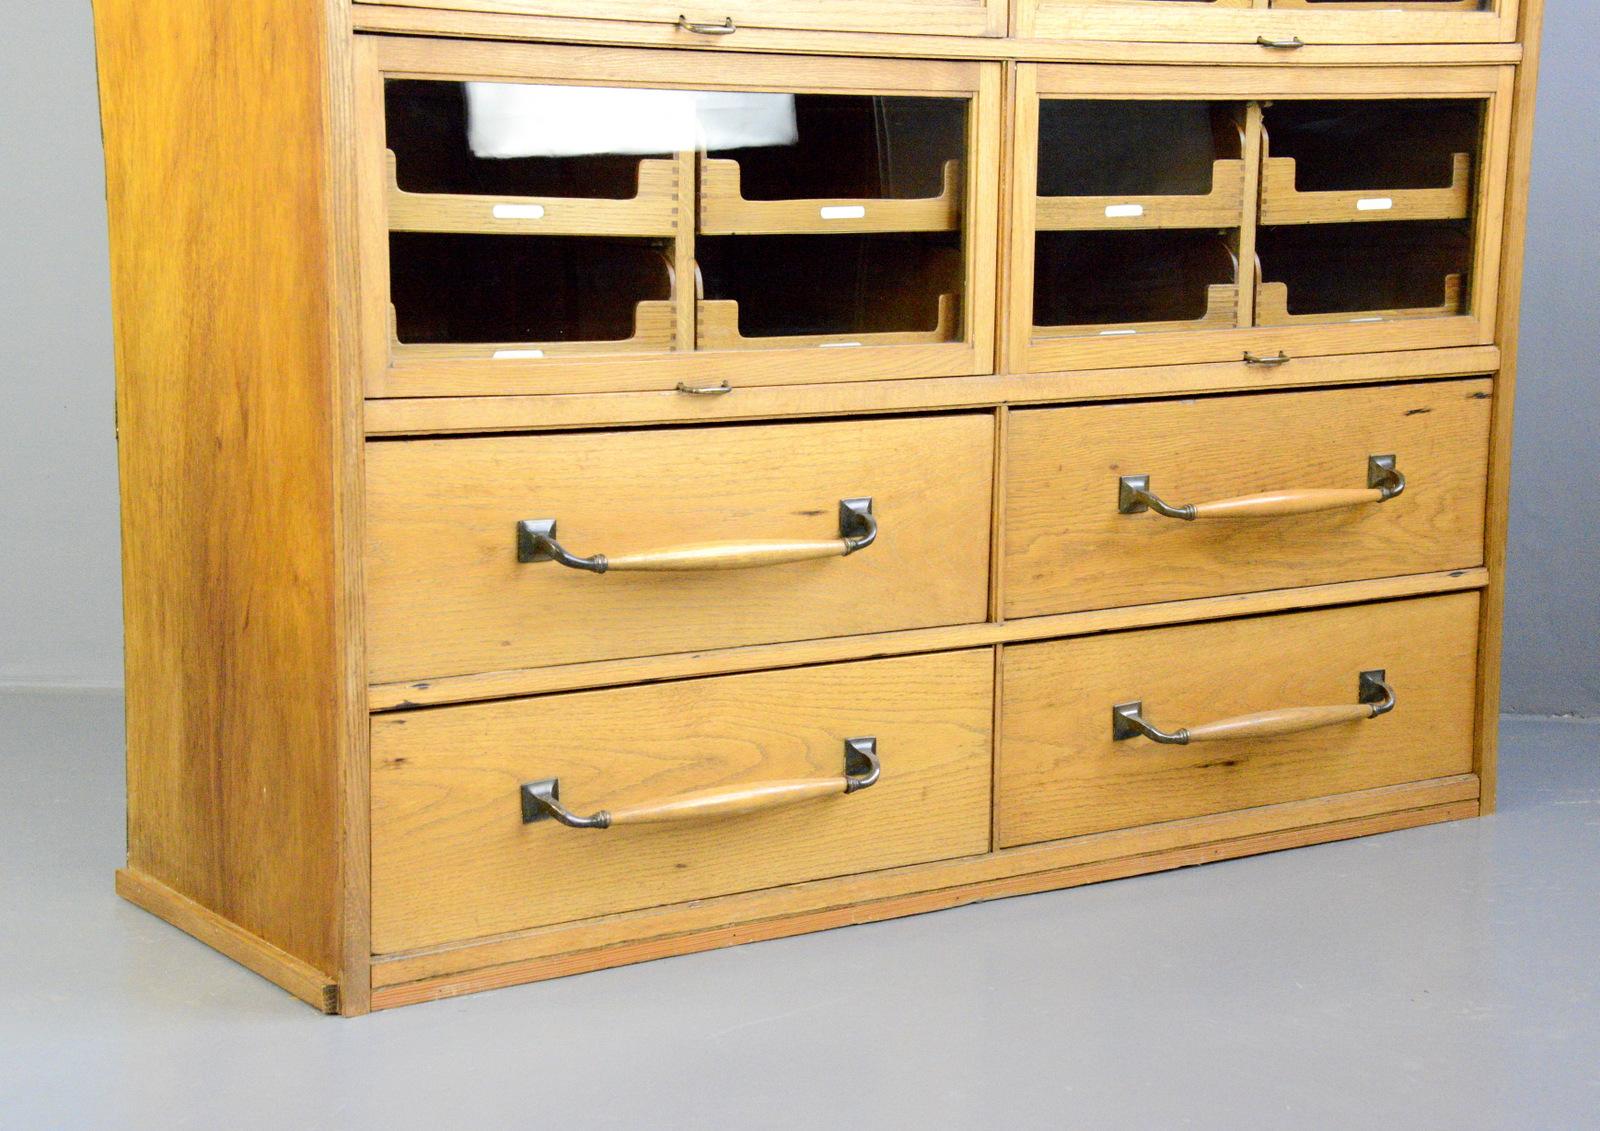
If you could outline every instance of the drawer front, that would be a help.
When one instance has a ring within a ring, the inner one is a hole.
[[[1018,617],[1471,567],[1483,562],[1487,458],[1492,382],[1482,380],[1012,412],[1008,426],[1004,567],[1005,611]],[[1164,516],[1132,492],[1142,477],[1150,494],[1174,507],[1196,504],[1197,519]],[[1382,471],[1369,460],[1388,455],[1406,480],[1402,493],[1383,500]],[[1208,508],[1205,503],[1272,495],[1236,508]]]
[[[977,621],[986,618],[993,420],[985,414],[913,419],[374,443],[368,449],[369,664],[374,683]],[[613,567],[603,575],[544,561],[519,561],[519,523],[554,519],[558,544],[579,556],[607,555]],[[843,557],[841,516],[841,500],[869,499],[879,535],[871,545]],[[673,571],[625,569],[638,558],[696,546]],[[726,568],[738,561],[771,561],[796,542],[830,556],[748,568]]]
[[[1005,0],[805,0],[714,0],[713,4],[685,4],[678,0],[662,3],[657,0],[359,0],[414,7],[677,24],[682,18],[693,26],[682,31],[683,45],[739,44],[739,27],[827,31],[908,32],[950,35],[1001,34],[1005,20]]]
[[[1013,34],[1046,38],[1260,43],[1270,48],[1291,49],[1307,44],[1484,42],[1515,40],[1519,0],[1189,0],[1177,4],[1167,0],[1019,0]]]
[[[825,877],[986,852],[988,848],[993,659],[988,649],[562,695],[374,718],[372,734],[373,939],[376,951],[385,952]],[[635,824],[623,818],[634,808],[679,804],[708,792],[757,794],[750,811],[735,816]],[[558,779],[559,803],[582,815],[609,810],[617,820],[606,829],[567,827],[550,818],[525,824],[519,792],[523,783]],[[845,740],[874,737],[882,775],[872,787],[844,794]],[[767,807],[780,783],[833,781],[834,789],[781,807]]]
[[[1007,847],[1471,772],[1479,597],[1465,594],[1007,647],[1004,656],[996,806],[998,844]],[[1252,737],[1252,733],[1329,722],[1329,714],[1356,715],[1365,698],[1378,699],[1376,684],[1363,685],[1362,673],[1383,671],[1396,697],[1392,711],[1274,737]],[[1114,733],[1114,707],[1141,704],[1140,717],[1166,733],[1191,729],[1190,745],[1167,745],[1140,735],[1118,739]],[[1246,719],[1250,725],[1214,729],[1207,724]]]

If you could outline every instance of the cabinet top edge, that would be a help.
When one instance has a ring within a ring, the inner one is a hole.
[[[590,47],[651,47],[680,51],[830,55],[1012,62],[1042,62],[1306,66],[1435,66],[1520,63],[1525,50],[1519,41],[1491,41],[1432,43],[1309,43],[1290,54],[1250,43],[1195,41],[1169,42],[1098,39],[1062,39],[743,28],[733,37],[686,42],[683,34],[671,24],[436,9],[380,4],[357,0],[351,5],[353,30],[359,33],[528,42]]]

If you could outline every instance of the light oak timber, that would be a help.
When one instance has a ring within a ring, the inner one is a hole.
[[[1493,382],[1482,379],[1011,412],[1007,466],[1006,616],[1019,617],[1386,576],[1448,571],[1482,565],[1484,552],[1484,493]],[[1119,513],[1119,480],[1148,475],[1150,491],[1172,506],[1194,504],[1201,517],[1183,522],[1154,512]],[[1272,491],[1281,514],[1223,520],[1203,517],[1220,499]],[[1403,493],[1381,504],[1367,485],[1369,456],[1394,455],[1407,484]],[[1308,513],[1287,509],[1293,490],[1339,491],[1342,509]]]
[[[1284,611],[1479,589],[1488,584],[1487,570],[1471,568],[1439,573],[1327,584],[994,622],[692,652],[494,672],[402,683],[374,684],[369,690],[369,706],[377,712],[678,678],[891,656],[1120,631],[1166,624],[1188,623]]]
[[[1348,222],[1462,219],[1469,214],[1472,198],[1472,156],[1462,153],[1453,156],[1449,184],[1440,188],[1418,189],[1391,189],[1380,187],[1355,191],[1300,191],[1297,187],[1297,163],[1294,157],[1267,157],[1264,164],[1260,222],[1273,225]],[[1361,203],[1387,197],[1391,205],[1381,209],[1361,209]]]
[[[1236,359],[1224,362],[1053,373],[833,384],[824,388],[749,386],[730,381],[730,395],[706,399],[671,391],[616,394],[372,399],[366,405],[366,426],[370,437],[568,429],[588,426],[750,420],[779,416],[842,416],[915,410],[1115,400],[1210,392],[1249,391],[1493,373],[1500,365],[1500,352],[1493,345],[1361,356],[1308,357],[1278,368],[1251,367]]]
[[[363,887],[366,796],[349,765],[365,758],[360,711],[359,563],[347,543],[359,520],[359,397],[348,379],[346,178],[339,154],[349,131],[346,5],[245,0],[162,6],[98,0],[94,9],[107,166],[122,498],[128,707],[128,867],[352,992],[346,1008],[359,1013],[366,999]]]
[[[1371,324],[1380,323],[1386,327],[1397,321],[1420,319],[1447,319],[1462,313],[1463,280],[1459,274],[1451,273],[1443,277],[1441,289],[1443,298],[1437,305],[1414,308],[1297,314],[1290,312],[1290,291],[1285,283],[1257,279],[1257,324],[1264,327],[1279,326],[1340,325],[1356,322]]]
[[[373,967],[374,1005],[383,1007],[673,954],[934,910],[980,900],[1073,886],[1237,856],[1474,816],[1479,785],[1471,774],[1335,797],[1289,803],[856,876],[833,879],[540,929],[459,945],[377,957]]]
[[[1008,647],[995,798],[999,845],[1008,847],[1276,803],[1470,773],[1479,598],[1475,592],[1371,604]],[[1359,673],[1382,668],[1398,699],[1390,714],[1299,733],[1236,725],[1238,716],[1359,703]],[[1184,746],[1113,737],[1113,706],[1141,701],[1144,716],[1166,732],[1188,726],[1201,736],[1223,719],[1238,735]]]
[[[712,3],[653,0],[389,0],[395,5],[515,14],[539,17],[581,17],[609,21],[647,21],[672,27],[680,43],[715,38],[677,27],[680,18],[713,26],[732,19],[736,28],[761,27],[799,29],[819,28],[884,33],[894,33],[908,26],[940,35],[998,35],[1004,32],[1006,0],[716,0]]]
[[[743,198],[740,163],[734,159],[702,158],[699,167],[700,186],[699,233],[705,235],[879,233],[956,230],[961,226],[964,176],[962,161],[947,161],[942,168],[942,188],[939,194],[930,198],[792,199],[751,200]],[[824,218],[824,209],[853,208],[862,212],[859,216]]]
[[[1308,44],[1413,42],[1417,43],[1510,41],[1516,38],[1518,0],[1499,0],[1496,11],[1438,10],[1439,6],[1410,0],[1372,5],[1361,10],[1331,10],[1319,3],[1316,11],[1303,5],[1207,5],[1204,10],[1174,14],[1172,2],[1130,3],[1125,0],[1041,0],[1024,6],[1025,20],[1020,30],[1033,36],[1078,39],[1181,41],[1190,40],[1255,43],[1259,37],[1277,40],[1298,39]]]
[[[387,214],[390,231],[510,234],[641,236],[674,236],[683,222],[678,205],[683,193],[676,159],[652,159],[639,161],[637,193],[633,198],[534,197],[410,192],[399,187],[395,154],[390,150],[385,152],[388,171]],[[543,210],[538,218],[495,216],[495,208],[506,205]]]
[[[1135,194],[1124,196],[1039,196],[1035,206],[1035,231],[1075,230],[1137,230],[1238,227],[1242,222],[1246,169],[1244,160],[1228,159],[1215,162],[1211,190],[1204,194],[1156,196]],[[1137,215],[1116,215],[1114,210],[1121,205],[1138,205]]]
[[[340,986],[329,975],[243,929],[230,920],[131,867],[115,872],[116,894],[197,939],[325,1013],[340,1013]],[[363,956],[361,993],[364,999],[369,989],[368,959]]]
[[[340,478],[334,501],[333,529],[336,563],[342,583],[334,593],[334,623],[342,637],[340,682],[335,691],[342,706],[343,737],[331,753],[339,779],[342,829],[336,846],[339,868],[341,952],[338,1006],[344,1016],[360,1016],[370,1011],[371,904],[369,718],[361,688],[366,682],[364,546],[365,542],[363,389],[360,380],[363,343],[360,303],[348,300],[360,289],[360,149],[347,142],[357,128],[362,92],[356,79],[358,47],[350,23],[351,7],[335,2],[329,6],[328,93],[330,158],[326,191],[332,224],[331,286],[326,295],[333,341],[335,373],[333,417],[338,430],[336,458]]]
[[[987,606],[993,423],[985,414],[870,421],[370,443],[367,455],[369,678],[387,682],[704,647],[722,647],[984,620]],[[851,555],[761,569],[703,572],[593,574],[549,561],[519,562],[516,529],[523,520],[556,519],[556,539],[577,556],[651,553],[699,541],[802,540],[840,544],[840,500],[869,497],[882,531],[874,544]]]
[[[1524,65],[1518,70],[1505,207],[1502,283],[1498,334],[1505,356],[1497,381],[1490,445],[1488,488],[1488,533],[1486,559],[1491,578],[1483,596],[1474,766],[1484,781],[1482,808],[1486,814],[1496,809],[1498,778],[1498,743],[1512,447],[1522,289],[1534,126],[1535,93],[1539,70],[1544,0],[1523,0],[1522,37],[1526,52]]]
[[[982,649],[573,693],[568,695],[380,716],[373,720],[374,949],[380,953],[795,882],[980,853],[988,848],[993,658]],[[719,819],[631,825],[624,818],[679,803],[705,790],[760,790],[776,783],[831,776],[825,792],[793,805]],[[608,829],[572,829],[552,820],[521,823],[519,785],[558,777],[561,802],[581,813],[609,810],[619,819]],[[884,771],[876,785],[846,795],[841,787],[846,739],[874,736]]]
[[[702,52],[761,52],[866,56],[1154,63],[1281,63],[1287,65],[1449,65],[1461,63],[1515,63],[1522,57],[1519,43],[1428,41],[1402,44],[1309,42],[1294,53],[1274,52],[1257,44],[1253,33],[1245,43],[1149,42],[1149,35],[1129,41],[1039,38],[1018,33],[1011,38],[950,36],[909,33],[881,34],[747,27],[732,36],[715,39],[684,33],[671,22],[541,18],[494,12],[450,11],[436,8],[356,3],[353,8],[356,29],[384,33],[625,46],[665,47]]]

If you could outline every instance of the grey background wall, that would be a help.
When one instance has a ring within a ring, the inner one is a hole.
[[[103,179],[89,3],[8,5],[9,36],[0,44],[0,352],[6,362],[0,431],[0,685],[118,686],[121,663],[113,387]],[[1595,472],[1600,431],[1600,222],[1600,147],[1591,45],[1600,41],[1600,8],[1585,0],[1547,0],[1547,43],[1536,143],[1512,528],[1505,707],[1513,712],[1600,714],[1600,479]]]

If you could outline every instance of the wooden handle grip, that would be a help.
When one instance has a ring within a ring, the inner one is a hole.
[[[703,820],[737,816],[781,807],[829,795],[844,795],[848,781],[843,776],[834,778],[793,780],[766,783],[741,789],[692,793],[663,802],[609,809],[611,826]]]
[[[1315,489],[1279,491],[1193,504],[1194,518],[1199,519],[1227,519],[1290,516],[1384,502],[1385,492],[1377,488],[1358,489]]]
[[[843,539],[824,540],[794,540],[758,542],[713,542],[630,554],[606,555],[607,571],[652,571],[657,572],[730,570],[768,566],[842,556],[849,552],[849,544]]]
[[[1281,709],[1204,724],[1186,729],[1189,743],[1275,737],[1366,720],[1373,716],[1373,705],[1363,703],[1343,705]]]

